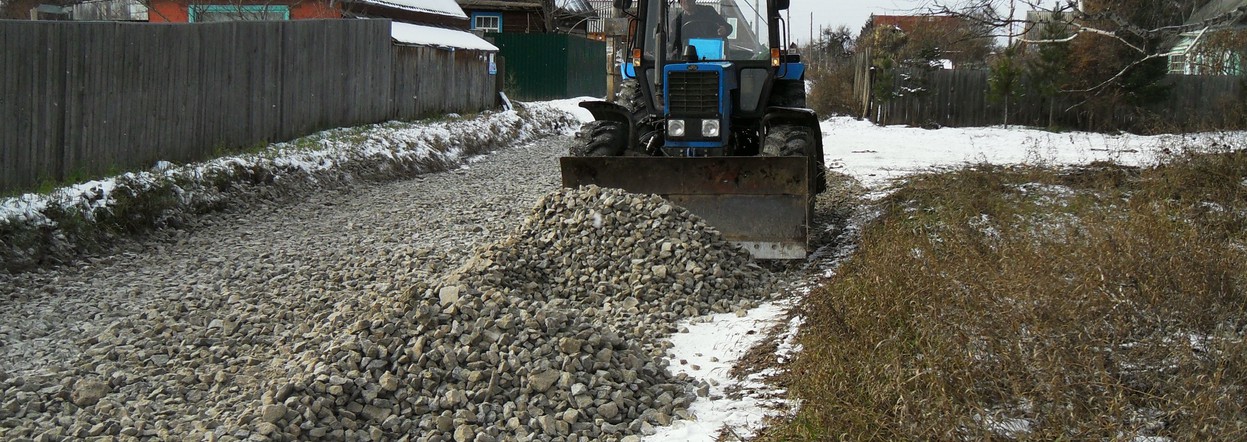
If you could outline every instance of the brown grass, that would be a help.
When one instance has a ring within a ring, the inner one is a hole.
[[[1130,440],[1139,436],[1160,436],[1178,440],[1244,440],[1247,436],[1247,346],[1243,338],[1247,321],[1247,224],[1247,153],[1225,149],[1215,154],[1177,154],[1163,166],[1141,170],[1101,163],[1072,171],[1019,167],[972,166],[955,172],[918,176],[881,203],[882,215],[863,232],[858,252],[829,284],[812,293],[803,308],[807,319],[799,339],[804,348],[791,368],[791,393],[802,402],[802,410],[791,422],[770,429],[767,440]]]

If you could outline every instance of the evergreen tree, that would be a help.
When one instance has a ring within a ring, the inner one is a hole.
[[[989,89],[989,99],[994,102],[1003,102],[1004,106],[1003,117],[1003,124],[1008,128],[1011,109],[1010,104],[1018,93],[1020,81],[1023,73],[1018,61],[1018,45],[1016,44],[1005,49],[992,63],[988,79]]]
[[[1070,43],[1064,40],[1072,34],[1066,15],[1055,11],[1048,20],[1038,25],[1042,27],[1038,34],[1039,42],[1028,43],[1029,47],[1036,48],[1034,57],[1026,64],[1024,76],[1031,90],[1040,98],[1047,109],[1047,127],[1055,127],[1057,97],[1069,86],[1068,78],[1070,66]]]

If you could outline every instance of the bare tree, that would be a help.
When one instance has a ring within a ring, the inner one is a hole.
[[[544,29],[548,32],[567,32],[575,29],[581,24],[586,22],[596,14],[592,6],[585,0],[540,0]]]
[[[1182,34],[1198,33],[1227,27],[1242,20],[1247,13],[1247,8],[1241,7],[1192,21],[1196,11],[1207,14],[1202,8],[1210,0],[957,0],[935,0],[929,12],[958,15],[993,28],[997,38],[1008,39],[1029,48],[1060,45],[1069,57],[1059,61],[1064,73],[1045,73],[1062,77],[1057,90],[1043,94],[1048,99],[1063,102],[1063,119],[1080,127],[1091,129],[1151,130],[1153,123],[1163,123],[1163,118],[1149,109],[1168,98],[1167,73],[1174,46]],[[1062,17],[1063,34],[1038,31],[1044,24],[1038,17]],[[1023,14],[1027,11],[1048,11],[1047,15]],[[1029,53],[1027,62],[1032,63],[1039,58]]]
[[[547,32],[552,32],[556,30],[556,15],[559,9],[556,0],[541,0],[543,23]]]
[[[26,19],[30,18],[30,10],[36,7],[43,2],[39,0],[3,0],[3,6],[0,6],[0,18],[7,19]]]
[[[1128,62],[1111,75],[1085,88],[1084,92],[1098,90],[1120,80],[1132,70],[1145,63],[1169,56],[1162,45],[1166,40],[1183,33],[1230,24],[1242,18],[1247,11],[1240,8],[1197,23],[1186,23],[1187,19],[1209,0],[1083,0],[1081,7],[1076,0],[1061,0],[1055,3],[1035,0],[969,0],[956,4],[945,1],[936,1],[931,9],[933,13],[958,15],[977,21],[997,30],[997,36],[1032,44],[1065,43],[1091,36],[1098,36],[1112,43],[1115,50],[1123,50],[1131,54]],[[1013,11],[1050,11],[1068,18],[1066,25],[1072,29],[1069,35],[1058,39],[1033,38],[1030,31],[1040,23],[1024,16],[1019,18]]]

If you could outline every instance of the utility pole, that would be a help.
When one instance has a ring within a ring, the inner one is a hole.
[[[1013,46],[1015,24],[1013,20],[1016,12],[1016,7],[1015,0],[1010,0],[1009,20],[1008,39],[1008,46]]]

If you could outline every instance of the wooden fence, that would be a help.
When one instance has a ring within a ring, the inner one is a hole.
[[[862,97],[864,114],[875,123],[890,125],[969,127],[1005,124],[1007,115],[1009,124],[1047,126],[1050,111],[1056,113],[1059,119],[1067,121],[1084,117],[1079,115],[1060,115],[1074,103],[1060,97],[1054,101],[1024,96],[1010,101],[1007,109],[1003,101],[994,101],[989,98],[988,70],[938,70],[922,73],[897,69],[891,73],[892,88],[888,97],[879,97],[879,73],[866,69],[860,69],[855,82],[855,96]],[[1246,124],[1241,106],[1244,94],[1244,78],[1229,76],[1197,76],[1171,75],[1164,81],[1170,88],[1167,100],[1148,109],[1162,118],[1168,127],[1204,129],[1213,128],[1239,128]],[[1119,124],[1128,125],[1135,122],[1139,115],[1122,113],[1114,115]]]
[[[1242,128],[1247,120],[1244,110],[1247,92],[1244,88],[1247,78],[1234,76],[1175,76],[1170,77],[1171,82],[1167,110],[1170,114],[1183,116],[1183,119],[1199,122],[1198,129],[1224,128]]]
[[[28,189],[43,182],[59,182],[148,167],[160,159],[180,163],[205,159],[226,150],[294,138],[323,129],[418,117],[441,112],[474,112],[493,106],[496,88],[482,53],[393,46],[389,20],[305,20],[301,21],[176,24],[0,21],[0,162],[0,193]]]
[[[453,52],[434,48],[405,46],[394,46],[393,51],[395,57],[393,75],[394,90],[393,94],[396,119],[411,119],[429,115],[449,112],[470,113],[493,107],[497,100],[496,77],[488,74],[488,52],[459,50]]]

